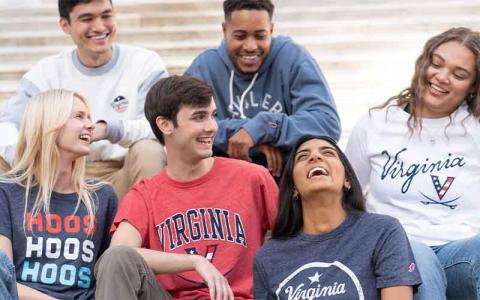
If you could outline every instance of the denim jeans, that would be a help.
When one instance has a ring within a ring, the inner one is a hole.
[[[471,300],[480,299],[480,234],[468,239],[453,241],[440,246],[429,247],[422,243],[417,241],[411,241],[411,245],[420,274],[422,278],[422,285],[420,285],[417,292],[414,296],[415,300],[447,299],[454,300]]]
[[[8,256],[4,252],[0,250],[0,299],[4,299],[8,300],[13,299],[18,299],[16,287],[16,279],[14,267]]]

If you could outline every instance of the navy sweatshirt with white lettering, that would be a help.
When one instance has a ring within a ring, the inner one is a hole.
[[[339,116],[329,87],[324,76],[315,60],[306,49],[284,36],[279,36],[272,39],[271,49],[257,72],[252,74],[245,74],[236,69],[227,51],[226,41],[222,41],[218,48],[206,50],[197,57],[184,74],[204,80],[214,88],[215,94],[219,129],[215,140],[215,149],[227,152],[229,138],[240,129],[244,128],[249,134],[257,145],[267,143],[288,152],[298,139],[304,134],[325,135],[338,140],[341,132]]]

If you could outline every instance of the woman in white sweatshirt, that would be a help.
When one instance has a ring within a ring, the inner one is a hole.
[[[408,234],[423,281],[414,299],[479,299],[480,293],[480,213],[480,122],[480,34],[467,28],[453,28],[429,39],[416,62],[415,71],[410,87],[390,99],[383,105],[372,109],[358,121],[350,136],[346,151],[363,188],[368,189],[367,208],[372,211],[390,215],[398,218]]]

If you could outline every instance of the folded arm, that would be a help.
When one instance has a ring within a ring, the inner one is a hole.
[[[233,299],[233,294],[227,280],[223,276],[206,258],[198,255],[194,255],[167,253],[149,249],[141,248],[142,243],[142,239],[140,234],[134,226],[124,220],[119,225],[112,238],[110,247],[122,245],[134,248],[142,257],[155,274],[166,274],[190,271],[196,271],[202,277],[209,289],[210,295],[212,299]]]

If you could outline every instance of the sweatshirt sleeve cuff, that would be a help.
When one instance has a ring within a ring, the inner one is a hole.
[[[269,118],[269,112],[259,112],[254,118],[250,119],[247,123],[242,126],[247,131],[254,141],[255,145],[266,143],[272,143],[274,139],[276,131],[279,125],[277,121],[273,119]]]
[[[124,128],[123,123],[121,120],[115,119],[111,119],[113,120],[100,120],[96,123],[101,122],[106,123],[107,127],[106,134],[106,139],[112,143],[113,144],[118,143],[122,138],[124,134]]]

